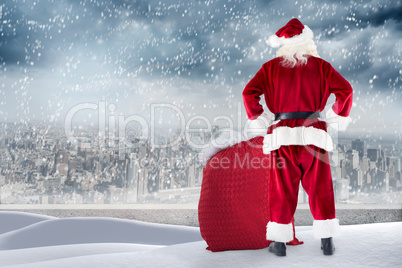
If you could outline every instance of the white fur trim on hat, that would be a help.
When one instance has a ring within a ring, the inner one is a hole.
[[[352,120],[352,118],[348,117],[350,116],[346,117],[341,116],[337,115],[331,108],[326,112],[326,116],[325,120],[328,125],[329,126],[337,130],[341,131],[345,131],[348,126]]]
[[[287,145],[314,145],[327,151],[333,151],[333,144],[331,136],[324,130],[313,127],[307,127],[303,126],[299,127],[293,127],[281,126],[274,129],[272,133],[265,135],[263,143],[263,153],[268,154],[272,151],[280,148],[280,146]]]
[[[302,33],[289,38],[281,37],[279,37],[275,34],[269,37],[267,41],[268,44],[272,47],[278,47],[282,45],[291,46],[297,46],[305,43],[313,39],[314,35],[312,31],[308,26],[304,25],[304,27]]]
[[[324,220],[314,220],[313,225],[313,235],[315,239],[334,237],[339,236],[340,230],[339,220],[335,218],[334,219]]]
[[[281,224],[274,222],[269,221],[267,225],[266,239],[272,241],[281,242],[285,242],[283,243],[289,242],[293,240],[293,228],[292,223],[286,224]]]

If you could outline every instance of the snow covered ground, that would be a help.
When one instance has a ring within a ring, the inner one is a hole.
[[[256,250],[230,251],[213,253],[205,249],[207,245],[202,239],[198,228],[192,227],[147,223],[137,221],[108,218],[57,218],[19,212],[0,212],[0,266],[21,267],[165,267],[264,267],[274,266],[295,267],[402,267],[402,222],[341,226],[342,235],[335,239],[336,251],[334,256],[324,256],[319,247],[319,240],[313,240],[311,226],[296,227],[296,236],[305,243],[301,246],[287,246],[287,257],[276,257],[265,249]]]

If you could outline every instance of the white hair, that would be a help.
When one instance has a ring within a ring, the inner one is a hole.
[[[296,66],[297,65],[303,65],[307,64],[307,60],[310,55],[312,56],[319,57],[317,50],[317,48],[313,40],[310,40],[306,42],[297,46],[291,45],[285,45],[278,49],[276,56],[278,57],[282,57],[283,59],[281,63],[284,67],[288,67],[292,68]]]

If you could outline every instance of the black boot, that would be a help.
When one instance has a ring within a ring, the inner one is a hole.
[[[328,237],[330,238],[322,238],[321,241],[321,249],[323,250],[323,254],[326,255],[332,255],[334,254],[335,248],[333,242],[332,237]]]
[[[281,242],[272,242],[269,247],[269,252],[271,252],[273,253],[277,256],[286,256],[286,247],[285,243]]]

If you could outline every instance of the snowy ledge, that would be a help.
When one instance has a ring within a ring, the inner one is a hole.
[[[27,212],[63,218],[74,217],[108,217],[137,220],[141,221],[159,223],[179,225],[194,226],[198,227],[198,217],[197,208],[198,204],[136,204],[80,205],[69,204],[65,205],[7,205],[1,204],[0,211],[14,211]],[[402,204],[336,204],[336,212],[341,224],[346,225],[371,223],[392,222],[402,221]],[[312,225],[313,219],[310,212],[308,204],[299,204],[296,211],[295,218],[295,224],[298,226],[307,226]]]

